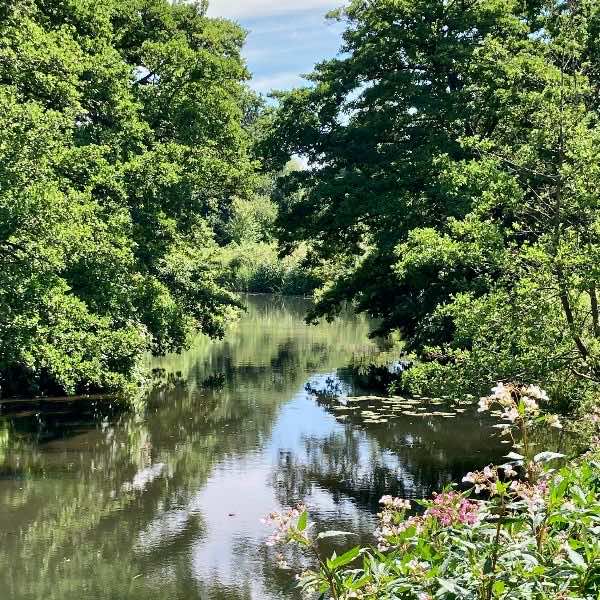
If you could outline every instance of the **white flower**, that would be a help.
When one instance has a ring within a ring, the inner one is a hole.
[[[512,407],[503,413],[502,412],[501,418],[509,421],[513,423],[520,417],[519,413],[516,407]]]
[[[474,473],[470,472],[463,477],[462,482],[467,483],[475,483],[475,477]]]
[[[547,393],[538,386],[534,385],[531,385],[524,390],[526,393],[536,398],[541,401],[548,401],[549,399]]]
[[[489,398],[481,398],[478,404],[478,412],[485,412],[489,410],[490,408],[491,403],[491,399]]]
[[[512,465],[508,464],[504,464],[499,468],[502,468],[505,474],[505,476],[511,478],[511,477],[515,477],[517,474]]]
[[[539,407],[536,401],[528,396],[523,396],[522,400],[527,410],[533,413],[537,412],[539,411]]]
[[[556,415],[547,415],[546,420],[549,426],[554,428],[561,429],[562,429],[562,425],[558,416]]]
[[[510,390],[500,381],[492,390],[493,396],[498,400],[503,403],[511,402],[512,398]]]

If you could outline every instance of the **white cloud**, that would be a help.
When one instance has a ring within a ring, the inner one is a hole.
[[[257,91],[265,94],[273,90],[281,90],[288,89],[300,86],[308,85],[306,80],[296,73],[289,72],[287,73],[276,73],[272,75],[256,78],[251,81],[250,85]]]
[[[209,5],[208,16],[223,17],[234,19],[271,16],[298,11],[318,10],[324,13],[343,4],[343,0],[209,0]]]

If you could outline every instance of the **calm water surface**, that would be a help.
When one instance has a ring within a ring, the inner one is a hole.
[[[263,544],[268,533],[258,519],[272,510],[304,500],[320,528],[357,531],[364,543],[371,543],[378,498],[389,492],[412,498],[425,496],[473,468],[497,459],[503,448],[489,439],[491,428],[471,408],[455,417],[397,415],[384,423],[363,423],[359,412],[347,417],[334,403],[318,399],[305,390],[307,382],[320,389],[333,382],[349,394],[354,391],[341,369],[353,354],[369,348],[367,321],[349,315],[334,323],[311,328],[302,323],[307,304],[299,300],[250,297],[247,316],[219,343],[200,338],[190,352],[156,361],[155,367],[163,369],[163,386],[152,394],[145,417],[113,414],[105,405],[57,404],[40,408],[4,407],[0,419],[0,600],[192,599],[261,600],[297,598],[292,577],[276,568],[274,551]]]

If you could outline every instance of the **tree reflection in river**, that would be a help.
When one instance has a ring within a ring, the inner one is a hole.
[[[167,374],[180,373],[179,384],[163,386],[151,395],[146,416],[118,415],[102,406],[57,405],[51,415],[23,409],[0,420],[0,584],[2,600],[156,599],[251,600],[296,597],[293,579],[275,567],[259,517],[277,507],[304,499],[322,527],[357,530],[367,542],[374,523],[373,510],[382,491],[404,491],[408,496],[428,492],[431,487],[462,473],[464,453],[469,454],[468,464],[485,464],[489,450],[481,423],[471,416],[460,422],[432,424],[402,420],[380,426],[339,423],[328,407],[320,407],[304,389],[305,382],[330,377],[356,353],[369,347],[367,322],[347,314],[334,324],[307,327],[302,320],[307,304],[299,300],[249,299],[249,312],[221,343],[200,338],[189,352],[153,362]],[[218,377],[219,385],[207,386]]]

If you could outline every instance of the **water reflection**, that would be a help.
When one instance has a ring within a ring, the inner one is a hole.
[[[334,324],[306,327],[302,319],[307,306],[303,301],[250,298],[248,315],[219,343],[200,338],[190,352],[156,361],[155,368],[163,370],[165,384],[152,394],[146,416],[119,415],[105,404],[57,404],[51,412],[21,409],[0,420],[0,588],[3,599],[153,599],[190,598],[238,600],[296,598],[293,579],[275,567],[259,518],[276,507],[304,500],[321,527],[359,531],[363,541],[370,541],[377,500],[385,491],[412,497],[424,495],[475,466],[485,464],[502,449],[489,443],[489,427],[468,411],[452,421],[400,418],[379,425],[340,420],[331,403],[319,402],[304,388],[307,381],[320,386],[355,354],[369,347],[367,322],[347,314]]]

